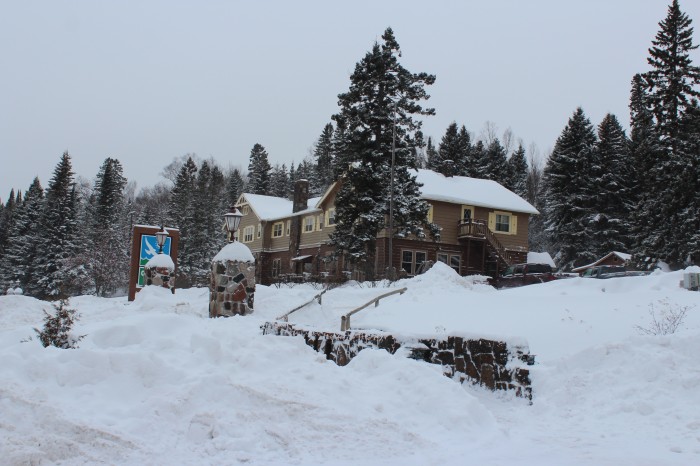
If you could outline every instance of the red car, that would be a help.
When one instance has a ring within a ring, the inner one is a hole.
[[[548,264],[528,263],[512,265],[500,276],[490,280],[490,284],[497,288],[507,288],[547,282],[548,282],[562,277],[553,273],[552,267]]]

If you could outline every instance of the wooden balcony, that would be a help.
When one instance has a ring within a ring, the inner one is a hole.
[[[486,221],[480,220],[458,220],[458,239],[486,239],[488,227]]]

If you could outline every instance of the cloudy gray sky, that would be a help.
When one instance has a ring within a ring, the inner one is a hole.
[[[488,120],[502,131],[509,127],[528,146],[533,142],[545,154],[553,145],[574,109],[581,105],[596,126],[609,111],[627,125],[629,84],[634,73],[646,71],[647,51],[671,0],[398,1],[358,0],[351,2],[317,1],[64,1],[6,0],[0,3],[0,45],[3,69],[0,75],[0,197],[4,202],[11,187],[25,190],[37,174],[45,187],[63,151],[70,151],[77,174],[92,180],[105,157],[117,157],[124,166],[126,176],[143,188],[162,180],[160,172],[173,158],[188,153],[217,160],[223,167],[246,167],[251,147],[258,142],[267,148],[272,163],[297,163],[305,157],[337,107],[337,94],[348,90],[350,72],[388,25],[392,27],[403,51],[402,64],[411,71],[435,73],[438,81],[428,89],[438,115],[425,119],[424,132],[438,140],[452,121],[463,124],[477,137]],[[681,0],[681,8],[700,25],[700,1]],[[700,53],[693,53],[695,64],[700,64]]]

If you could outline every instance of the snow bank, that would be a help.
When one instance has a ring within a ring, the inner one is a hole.
[[[145,267],[150,268],[165,268],[171,271],[175,269],[175,265],[170,255],[161,253],[155,255],[146,263]]]
[[[362,352],[345,367],[338,367],[307,347],[301,338],[262,336],[258,325],[319,293],[310,284],[292,288],[258,287],[254,316],[208,320],[208,289],[170,291],[156,287],[144,287],[131,304],[122,298],[77,297],[68,303],[82,315],[74,331],[86,335],[78,350],[45,349],[35,340],[22,343],[42,321],[43,310],[53,311],[51,305],[25,296],[0,296],[0,450],[6,464],[344,464],[393,465],[404,464],[679,465],[696,464],[700,457],[699,386],[700,311],[691,307],[678,333],[667,336],[640,336],[634,326],[649,324],[651,306],[696,306],[700,294],[678,287],[683,272],[604,280],[578,278],[500,291],[455,276],[450,269],[437,265],[423,276],[396,284],[410,288],[404,295],[391,297],[353,317],[353,325],[382,326],[410,333],[419,328],[426,332],[466,330],[475,334],[513,335],[527,340],[538,361],[531,369],[534,392],[533,405],[467,385],[462,386],[441,375],[439,367],[372,350]],[[293,318],[310,324],[339,326],[339,315],[387,290],[364,285],[335,288]]]

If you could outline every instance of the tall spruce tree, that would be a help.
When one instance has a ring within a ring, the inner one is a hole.
[[[272,170],[270,176],[270,184],[269,195],[277,197],[288,198],[290,193],[289,189],[290,183],[289,175],[285,164],[280,165],[276,164]]]
[[[440,165],[440,157],[438,151],[433,144],[431,137],[428,137],[426,149],[426,168],[434,171],[438,171],[437,167],[441,166]]]
[[[528,172],[528,168],[526,154],[525,150],[521,143],[508,160],[509,181],[506,185],[506,187],[523,198],[526,198],[528,190],[527,188]]]
[[[8,243],[8,239],[9,233],[12,228],[15,206],[17,202],[15,198],[15,193],[14,189],[11,189],[7,202],[0,211],[0,260],[4,256]]]
[[[189,286],[192,282],[195,257],[192,253],[194,248],[192,236],[196,228],[194,215],[195,207],[194,201],[198,168],[193,159],[189,156],[187,161],[183,164],[177,175],[171,194],[168,214],[169,218],[168,223],[177,227],[180,235],[178,257],[178,278],[180,286]]]
[[[8,235],[8,245],[4,256],[0,262],[0,281],[2,289],[19,286],[26,293],[31,294],[36,291],[32,286],[31,280],[36,256],[36,249],[39,236],[39,222],[43,207],[44,193],[38,178],[35,178],[24,196],[21,204],[15,206],[15,214],[14,221]]]
[[[661,259],[676,267],[681,266],[687,259],[690,253],[687,246],[687,237],[677,225],[686,225],[692,222],[694,196],[691,192],[698,176],[690,170],[694,163],[694,154],[686,152],[687,146],[683,143],[689,138],[683,132],[687,114],[694,101],[700,94],[696,88],[700,81],[700,68],[692,65],[690,52],[698,47],[692,43],[693,30],[690,18],[680,10],[678,1],[674,0],[669,7],[666,18],[659,23],[660,28],[649,50],[648,62],[652,69],[644,75],[648,90],[648,107],[654,118],[654,144],[651,150],[654,162],[649,172],[650,179],[644,201],[640,207],[644,230],[641,234],[640,255]]]
[[[580,106],[570,119],[558,139],[544,170],[544,185],[546,192],[546,229],[553,239],[555,250],[555,261],[565,269],[588,263],[596,257],[589,240],[588,222],[590,218],[592,203],[588,186],[591,180],[588,174],[592,155],[596,142],[596,137],[593,127]]]
[[[457,122],[452,122],[447,128],[445,133],[442,138],[438,150],[438,159],[431,165],[430,169],[434,171],[442,173],[444,175],[448,174],[453,175],[455,166],[461,162],[462,155],[459,141],[459,132]]]
[[[230,174],[228,178],[227,187],[227,194],[228,202],[229,206],[233,206],[237,202],[240,195],[244,192],[245,186],[244,180],[241,174],[239,169],[235,168]]]
[[[615,251],[628,252],[632,242],[630,235],[631,228],[629,219],[635,203],[632,194],[633,179],[630,175],[629,167],[631,163],[629,152],[629,142],[622,127],[614,115],[608,113],[598,127],[598,140],[592,156],[589,171],[590,182],[587,186],[593,203],[589,227],[591,233],[592,249],[596,257]]]
[[[434,114],[434,110],[422,107],[420,102],[429,98],[424,86],[434,84],[435,77],[425,73],[412,74],[399,63],[400,49],[390,27],[383,33],[381,46],[378,42],[355,67],[348,92],[339,95],[340,112],[332,118],[345,129],[350,168],[345,173],[336,200],[336,228],[330,239],[339,252],[344,252],[351,261],[365,266],[370,279],[374,272],[377,234],[386,226],[385,219],[389,211],[389,184],[392,156],[392,132],[395,136],[395,197],[396,201],[395,226],[403,233],[410,232],[422,235],[422,227],[426,220],[428,205],[419,198],[419,186],[413,174],[409,174],[411,155],[417,144],[415,136],[421,125],[413,116]]]
[[[68,152],[64,152],[59,163],[55,168],[47,189],[44,207],[41,217],[39,230],[41,234],[38,240],[35,267],[36,292],[35,296],[44,299],[58,299],[69,296],[71,292],[69,285],[72,279],[73,267],[67,264],[68,260],[76,255],[82,246],[77,243],[78,235],[76,216],[76,197],[71,160]]]
[[[316,162],[314,178],[311,183],[310,192],[314,195],[322,195],[328,187],[333,181],[334,152],[333,143],[333,135],[334,131],[332,123],[328,123],[324,128],[316,143],[314,150],[314,157]]]
[[[486,150],[486,155],[485,168],[481,177],[495,181],[506,187],[510,181],[510,171],[506,153],[498,138],[494,138],[488,146]]]
[[[248,169],[249,182],[248,183],[248,191],[253,194],[270,195],[270,176],[272,168],[269,162],[267,153],[264,147],[260,144],[256,143],[251,150]]]

